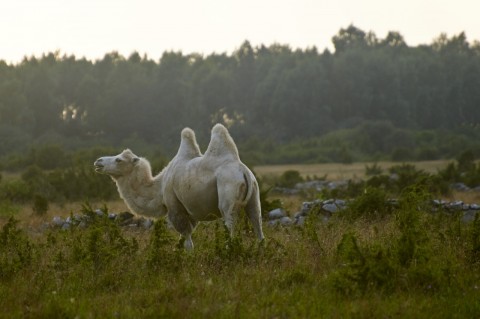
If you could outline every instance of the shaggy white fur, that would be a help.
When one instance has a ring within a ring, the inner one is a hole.
[[[153,178],[150,165],[146,159],[138,157],[129,150],[125,150],[119,155],[102,157],[96,160],[94,165],[97,172],[110,175],[117,185],[120,195],[124,200],[131,211],[138,214],[153,217],[159,217],[167,215],[174,228],[185,238],[185,249],[194,249],[191,235],[199,221],[213,220],[222,217],[231,235],[233,235],[235,222],[241,209],[244,208],[253,226],[255,232],[259,240],[264,240],[262,228],[259,191],[258,184],[253,174],[240,160],[237,148],[227,129],[222,124],[216,124],[212,130],[211,139],[205,154],[201,154],[193,130],[186,128],[182,131],[180,147],[176,155],[164,169],[161,173]]]

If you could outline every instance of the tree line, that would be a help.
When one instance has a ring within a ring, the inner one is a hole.
[[[480,42],[469,43],[464,32],[450,37],[442,34],[428,45],[408,46],[400,32],[389,32],[383,40],[350,24],[333,36],[334,52],[327,50],[320,52],[315,48],[295,49],[279,44],[253,47],[247,40],[232,54],[184,54],[180,52],[165,52],[157,62],[134,51],[128,58],[113,52],[96,61],[64,55],[58,52],[47,53],[40,57],[26,57],[18,65],[0,61],[0,157],[42,143],[53,143],[75,148],[97,144],[122,145],[130,141],[144,145],[155,145],[168,153],[178,145],[179,131],[187,125],[194,129],[200,142],[206,144],[212,123],[221,122],[228,126],[239,144],[265,150],[265,141],[280,146],[317,139],[342,130],[363,128],[368,123],[364,141],[371,148],[364,152],[381,152],[387,141],[371,142],[383,138],[385,126],[390,129],[392,144],[405,137],[406,132],[456,132],[474,132],[479,137],[480,109]]]

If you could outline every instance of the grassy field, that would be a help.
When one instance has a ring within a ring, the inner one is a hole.
[[[334,219],[327,223],[312,217],[304,227],[264,227],[267,241],[262,244],[257,243],[248,224],[241,225],[235,239],[227,237],[220,222],[203,223],[194,234],[195,252],[188,253],[176,247],[178,236],[159,222],[152,231],[122,228],[107,219],[96,219],[89,228],[64,231],[53,229],[34,232],[3,217],[3,226],[0,236],[0,318],[478,318],[480,314],[480,245],[479,240],[480,224],[463,224],[455,217],[443,217],[417,212],[418,202],[408,199],[400,211],[380,218]]]
[[[43,226],[55,216],[66,216],[80,211],[83,203],[52,204],[44,217],[35,215],[29,204],[18,207],[0,205],[0,318],[480,318],[480,218],[472,223],[462,223],[458,214],[429,214],[425,205],[425,194],[415,189],[400,196],[400,205],[393,209],[385,209],[385,200],[377,195],[379,191],[365,193],[355,200],[352,210],[325,222],[320,215],[311,214],[304,226],[271,227],[264,223],[266,241],[258,244],[248,223],[241,219],[236,238],[227,237],[220,221],[200,224],[193,236],[195,251],[188,253],[177,247],[179,236],[160,221],[150,230],[120,226],[106,218],[95,217],[88,228],[72,228],[66,231]],[[347,165],[307,165],[256,167],[257,174],[280,174],[286,169],[296,169],[304,175],[328,175],[328,179],[362,177],[366,163]],[[304,198],[297,196],[281,198],[292,214]],[[434,171],[448,162],[415,163],[417,168]],[[106,203],[110,211],[119,212],[128,210],[120,200]],[[464,201],[480,200],[476,194]],[[93,208],[103,207],[104,203],[92,203]],[[454,193],[453,197],[460,199],[466,194]],[[389,163],[377,163],[386,170]]]
[[[297,170],[305,179],[307,176],[314,177],[312,176],[322,177],[326,175],[328,180],[345,180],[365,177],[365,166],[371,166],[375,163],[373,162],[358,163],[346,164],[333,163],[317,164],[302,164],[280,165],[273,165],[255,166],[254,169],[259,176],[279,175],[288,170]],[[436,160],[434,161],[404,162],[407,164],[415,165],[416,168],[431,173],[436,173],[439,169],[443,169],[452,161],[444,160]],[[399,165],[404,163],[392,162],[382,162],[374,162],[386,172],[391,167],[395,165]]]

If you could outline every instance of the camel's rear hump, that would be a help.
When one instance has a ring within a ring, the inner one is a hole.
[[[216,124],[213,128],[211,134],[211,139],[205,154],[206,157],[231,157],[235,159],[239,160],[239,155],[238,150],[234,142],[227,129],[221,124]]]

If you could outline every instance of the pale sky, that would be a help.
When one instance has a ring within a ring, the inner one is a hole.
[[[172,0],[168,1],[158,0],[0,0],[0,59],[12,63],[18,63],[25,56],[40,56],[44,53],[58,50],[63,54],[73,54],[78,58],[85,57],[91,60],[100,59],[108,52],[116,51],[127,57],[134,51],[157,61],[165,50],[181,51],[186,54],[195,52],[207,55],[213,53],[230,53],[239,47],[244,40],[249,40],[252,45],[279,43],[302,49],[315,46],[321,51],[326,48],[333,49],[331,39],[339,30],[353,24],[364,31],[372,31],[380,38],[384,38],[388,31],[398,31],[403,35],[408,45],[429,44],[442,33],[446,33],[449,37],[465,30],[469,43],[480,39],[480,0],[330,0]]]

